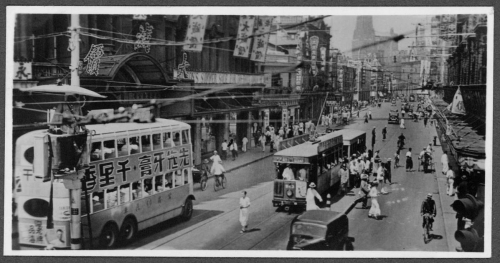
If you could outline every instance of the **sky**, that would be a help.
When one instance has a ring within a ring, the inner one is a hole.
[[[419,15],[391,16],[387,16],[373,16],[373,24],[376,35],[389,35],[390,29],[393,28],[395,34],[410,34],[410,36],[414,36],[416,24],[425,22],[426,16]],[[332,35],[331,46],[339,49],[343,52],[349,52],[352,47],[352,39],[356,24],[356,16],[331,16],[325,19],[325,23],[331,26],[331,33]],[[399,50],[407,50],[414,39],[410,38],[399,41]]]

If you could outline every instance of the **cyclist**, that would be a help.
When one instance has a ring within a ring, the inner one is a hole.
[[[222,165],[222,161],[220,161],[218,162],[213,164],[211,169],[211,173],[214,174],[216,181],[216,185],[219,186],[224,177],[224,172],[226,172]],[[218,178],[221,177],[221,179]]]
[[[208,180],[208,176],[211,175],[209,165],[208,166],[209,162],[208,159],[205,159],[201,167],[201,171],[202,175],[200,181],[201,182]]]
[[[435,202],[432,198],[432,194],[428,192],[426,200],[423,201],[421,207],[421,215],[423,218],[423,223],[422,225],[424,229],[424,233],[426,233],[426,223],[430,224],[429,225],[429,228],[432,232],[432,228],[434,220],[433,218],[436,216],[436,207]]]

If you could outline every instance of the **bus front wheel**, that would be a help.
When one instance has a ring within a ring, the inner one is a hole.
[[[137,233],[138,229],[137,224],[135,220],[131,218],[127,218],[123,223],[121,228],[120,235],[122,242],[126,244],[127,243],[134,239]]]
[[[116,225],[114,224],[107,224],[102,231],[100,236],[99,239],[99,244],[101,248],[106,249],[115,247],[117,243],[118,237],[118,229]]]
[[[184,205],[182,212],[182,219],[185,220],[189,220],[191,217],[193,213],[193,204],[191,198],[187,198]]]

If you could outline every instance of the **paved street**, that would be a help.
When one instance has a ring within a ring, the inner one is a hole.
[[[274,168],[270,158],[265,158],[257,162],[232,171],[228,175],[228,185],[226,189],[214,192],[212,187],[213,179],[209,180],[209,186],[206,191],[201,191],[198,184],[195,185],[195,212],[192,219],[186,223],[172,220],[150,230],[141,232],[137,241],[129,245],[127,249],[152,249],[156,250],[175,249],[246,250],[250,249],[265,250],[280,250],[286,247],[290,222],[297,215],[278,212],[272,205],[272,180],[274,176]],[[416,171],[412,172],[405,172],[404,166],[392,171],[394,184],[387,187],[389,194],[379,197],[383,218],[378,220],[367,217],[368,210],[361,209],[360,205],[349,214],[350,224],[350,236],[355,238],[355,250],[418,251],[449,251],[440,199],[438,193],[436,175]],[[401,155],[403,157],[409,147],[413,147],[414,163],[417,164],[416,156],[431,140],[435,132],[433,127],[424,128],[423,122],[406,121],[407,130],[400,130],[399,125],[387,124],[388,111],[392,108],[397,108],[385,102],[381,108],[370,108],[374,119],[365,124],[362,119],[354,120],[347,128],[367,130],[367,142],[371,142],[371,130],[375,125],[377,134],[375,148],[380,150],[382,158],[393,157],[396,149],[397,136],[403,132],[407,139],[407,144]],[[423,240],[420,213],[420,204],[427,193],[433,193],[437,205],[438,213],[434,226],[434,239],[428,244],[424,244]],[[247,190],[252,202],[249,225],[250,233],[240,234],[238,202],[241,190]],[[332,205],[332,210],[341,211],[354,200],[358,189],[353,189],[353,192]],[[388,140],[382,141],[381,130],[386,124],[388,128]],[[361,118],[368,109],[361,111]],[[439,158],[436,151],[435,161]]]

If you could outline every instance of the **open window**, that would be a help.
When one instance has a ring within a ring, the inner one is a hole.
[[[174,172],[175,174],[175,187],[182,186],[184,183],[183,175],[182,170],[179,169]]]
[[[157,193],[164,191],[164,187],[163,180],[164,177],[161,175],[159,175],[154,177],[154,192]]]
[[[108,140],[103,142],[103,147],[102,152],[104,155],[104,159],[109,159],[116,158],[115,140]]]
[[[125,184],[120,186],[120,204],[122,204],[130,201],[131,192],[130,185],[131,184]]]
[[[151,146],[151,136],[149,135],[143,135],[142,134],[141,139],[142,152],[146,152],[151,151],[152,147]]]
[[[94,142],[93,141],[91,150],[90,159],[91,161],[95,161],[102,160],[103,155],[102,146],[102,142],[98,141],[100,142]]]
[[[172,188],[173,186],[174,181],[173,174],[172,172],[169,172],[165,174],[164,179],[165,179],[164,182],[164,190],[167,190]]]
[[[190,139],[189,136],[189,130],[183,130],[182,133],[181,140],[182,138],[182,143],[183,145],[188,144],[189,144]]]
[[[104,193],[102,192],[96,192],[92,194],[92,213],[95,213],[100,211],[104,209]]]
[[[173,138],[174,146],[178,146],[181,145],[181,137],[180,132],[174,132],[173,134]]]
[[[140,153],[139,138],[138,136],[131,136],[133,137],[129,137],[129,144],[128,146],[130,154],[135,154]]]
[[[163,132],[164,148],[174,147],[173,146],[173,141],[171,132],[165,132],[164,134]]]
[[[162,149],[162,146],[161,133],[156,133],[158,134],[154,134],[152,135],[153,143],[153,150],[157,150]]]

